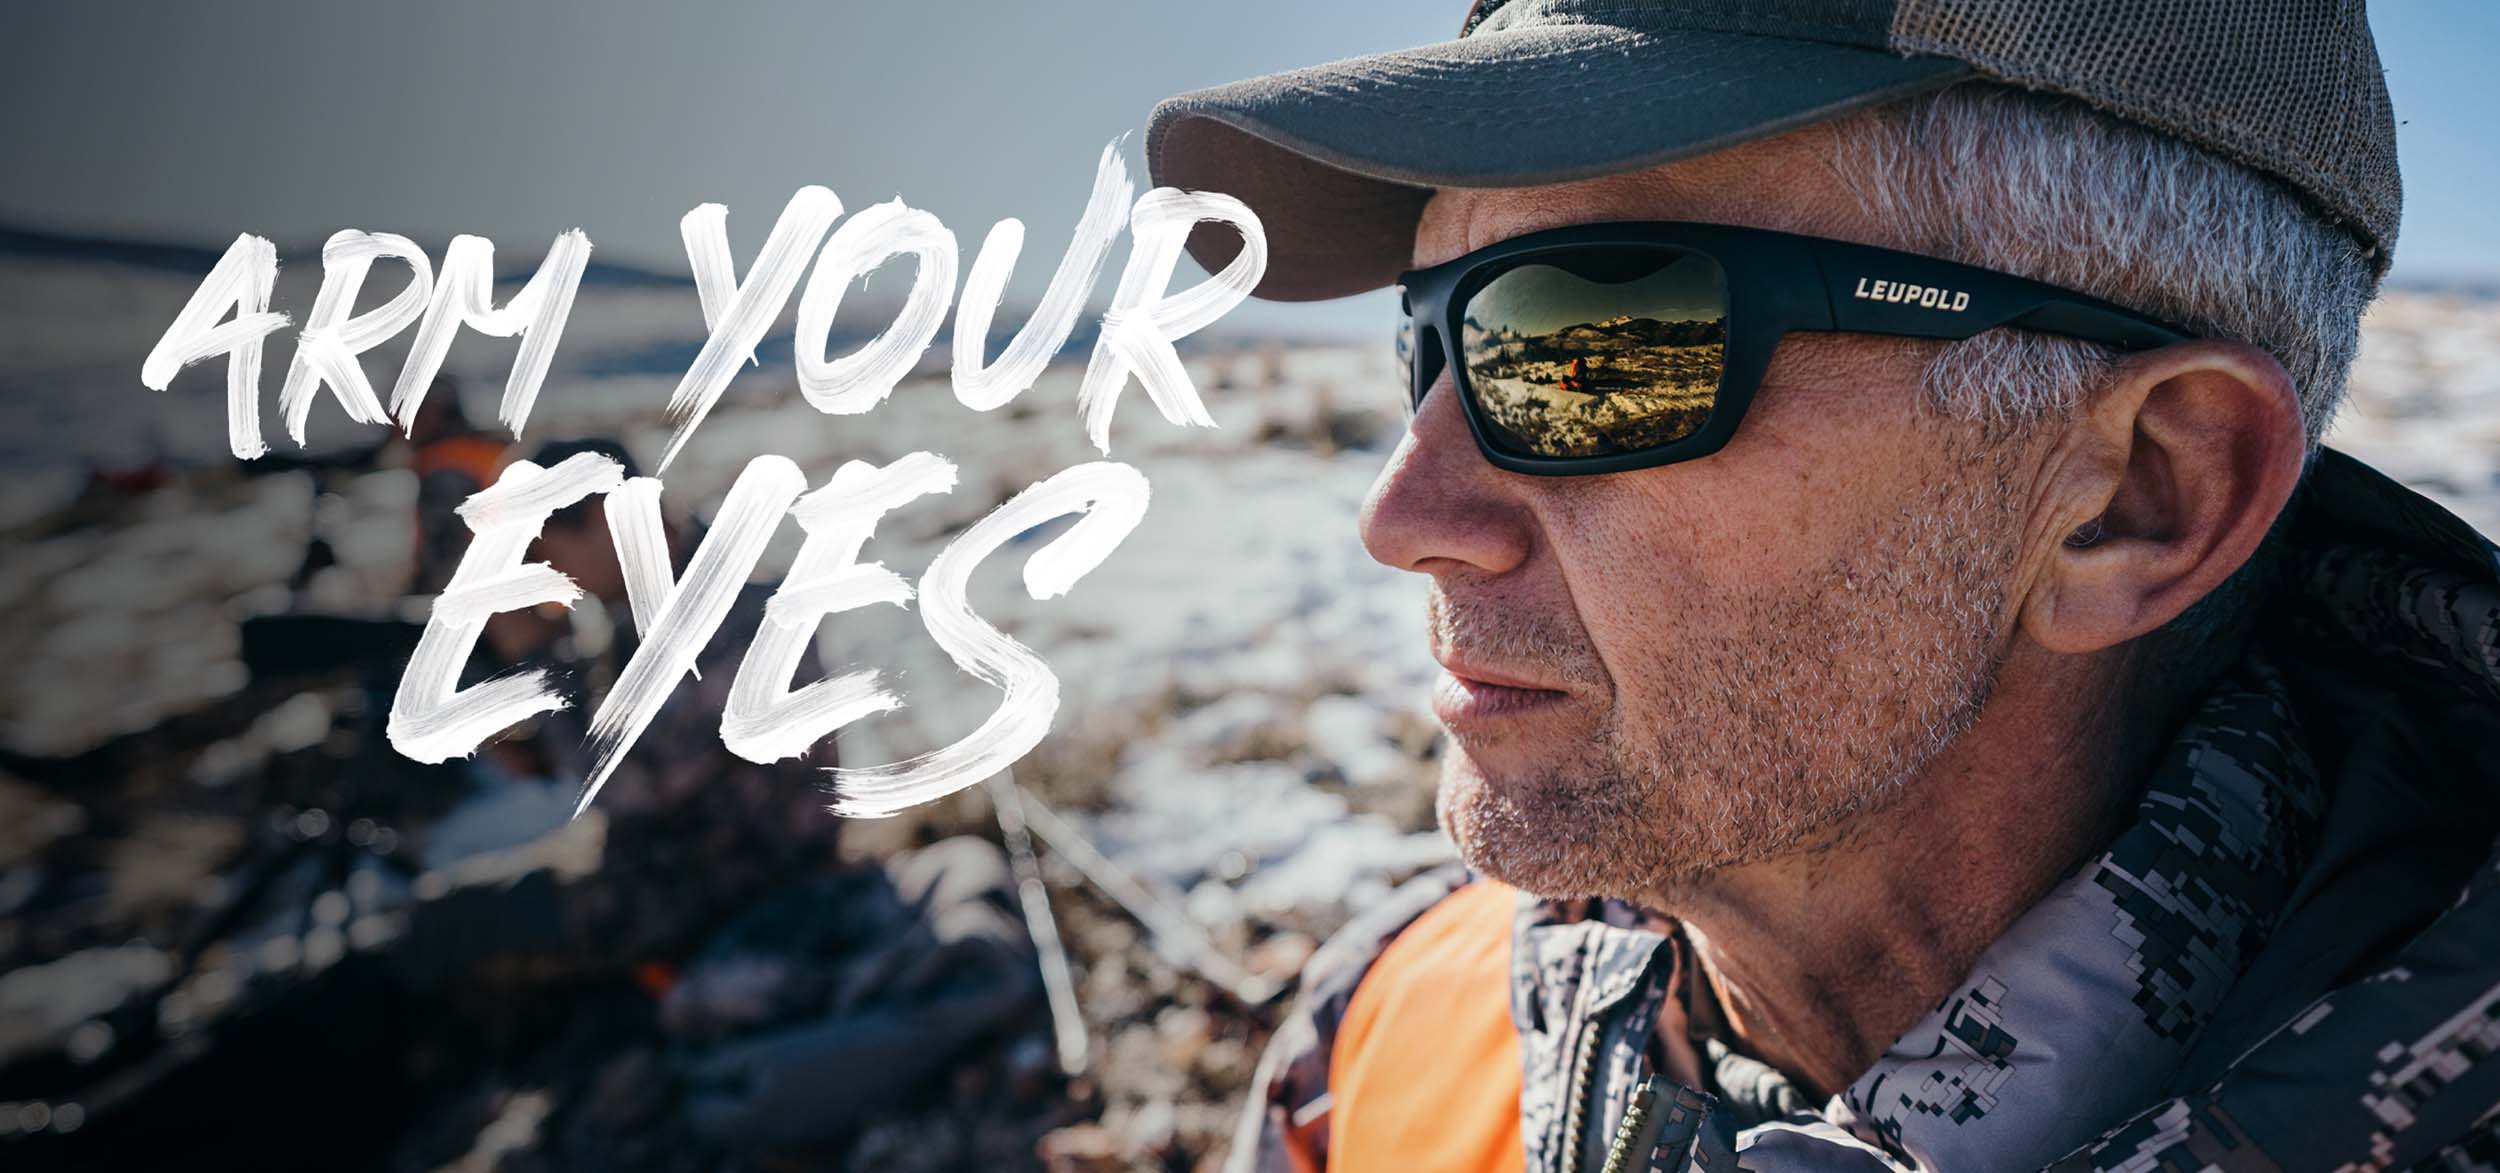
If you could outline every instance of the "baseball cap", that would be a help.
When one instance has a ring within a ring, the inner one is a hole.
[[[1222,191],[1244,201],[1264,223],[1271,260],[1256,294],[1278,300],[1319,300],[1388,285],[1407,267],[1416,219],[1433,188],[1527,186],[1588,178],[1684,159],[1966,80],[1986,80],[2062,95],[2235,161],[2292,189],[2324,218],[2351,231],[2385,273],[2402,203],[2392,110],[2361,0],[1477,0],[1455,40],[1300,69],[1178,95],[1158,105],[1148,121],[1147,160],[1157,185]],[[1239,251],[1238,235],[1212,226],[1191,235],[1190,252],[1212,272]]]

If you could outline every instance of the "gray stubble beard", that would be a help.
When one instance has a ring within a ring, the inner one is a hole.
[[[1999,628],[2017,532],[2003,470],[1990,470],[1925,496],[1876,527],[1810,589],[1777,600],[1739,599],[1740,622],[1713,635],[1690,635],[1638,673],[1617,669],[1614,707],[1594,744],[1527,777],[1470,780],[1464,746],[1450,745],[1436,802],[1439,821],[1472,868],[1548,899],[1612,897],[1655,905],[1729,867],[1838,846],[1973,724],[1993,689],[2003,653]],[[1435,619],[1514,653],[1543,654],[1585,666],[1596,654],[1532,620],[1470,613],[1435,592]],[[1622,727],[1624,709],[1633,703],[1659,710],[1658,732],[1644,740]]]

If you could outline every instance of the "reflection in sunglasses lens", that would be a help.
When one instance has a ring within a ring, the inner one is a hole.
[[[1689,437],[1707,421],[1719,385],[1725,341],[1724,297],[1717,264],[1706,257],[1664,249],[1604,246],[1547,255],[1504,272],[1468,299],[1463,324],[1463,354],[1474,399],[1495,447],[1528,457],[1581,457],[1640,451]]]

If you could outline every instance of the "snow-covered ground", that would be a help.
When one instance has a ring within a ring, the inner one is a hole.
[[[2362,349],[2351,376],[2346,407],[2327,438],[2329,444],[2356,455],[2446,506],[2487,536],[2500,535],[2500,303],[2483,297],[2401,292],[2384,295],[2365,318]]]

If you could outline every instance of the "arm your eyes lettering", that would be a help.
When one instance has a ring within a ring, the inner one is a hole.
[[[1025,560],[1024,586],[1036,600],[1059,596],[1102,562],[1143,518],[1150,486],[1135,468],[1108,460],[1077,465],[1028,487],[953,540],[914,586],[858,554],[885,513],[956,484],[954,464],[923,451],[883,466],[848,461],[812,493],[794,462],[768,453],[748,462],[681,576],[657,542],[660,482],[586,452],[547,468],[518,461],[458,509],[475,536],[435,607],[394,699],[387,734],[400,753],[429,763],[467,754],[511,724],[565,705],[544,671],[524,671],[459,689],[456,678],[492,613],[579,600],[581,588],[547,564],[522,561],[553,512],[602,495],[643,639],[591,720],[592,765],[576,810],[585,809],[713,636],[783,518],[796,520],[805,540],[735,678],[720,726],[726,747],[758,763],[794,757],[848,722],[902,706],[873,669],[789,687],[805,643],[825,616],[880,602],[908,606],[916,594],[928,633],[959,666],[1002,690],[1002,701],[983,724],[953,745],[894,764],[832,771],[837,814],[887,815],[970,786],[1015,761],[1043,738],[1058,704],[1058,681],[1038,655],[974,615],[965,598],[972,569],[1021,532],[1072,513],[1079,520]],[[1158,188],[1136,198],[1116,140],[1103,151],[1086,208],[1042,300],[994,361],[984,361],[984,340],[1023,245],[1023,225],[1003,219],[989,231],[963,285],[953,336],[951,383],[966,409],[992,412],[1028,389],[1068,339],[1123,227],[1135,237],[1080,387],[1078,411],[1090,442],[1107,456],[1112,407],[1133,373],[1167,422],[1214,426],[1172,345],[1240,304],[1264,274],[1268,249],[1257,217],[1229,195]],[[698,206],[680,222],[708,338],[667,402],[666,470],[796,292],[795,380],[806,402],[831,415],[867,414],[888,397],[934,340],[956,293],[957,241],[936,217],[895,200],[844,216],[833,192],[813,185],[794,193],[744,277],[734,271],[722,205]],[[303,326],[277,404],[297,444],[323,387],[352,420],[409,428],[459,329],[521,340],[498,415],[517,438],[525,425],[573,306],[592,245],[577,229],[558,236],[533,277],[500,308],[492,303],[493,244],[480,236],[455,237],[436,272],[422,249],[403,236],[342,230],[323,247],[323,281]],[[290,320],[270,307],[278,256],[269,240],[245,233],[220,258],[144,361],[142,383],[162,391],[185,365],[226,355],[229,449],[241,460],[266,454],[258,419],[263,345]],[[850,283],[897,257],[913,257],[917,275],[891,326],[846,356],[827,358],[828,333]],[[1189,231],[1204,220],[1232,226],[1245,246],[1219,274],[1179,293],[1167,292]],[[359,356],[415,325],[416,334],[386,403],[367,378]],[[380,307],[351,313],[374,263],[404,263],[409,284]]]

